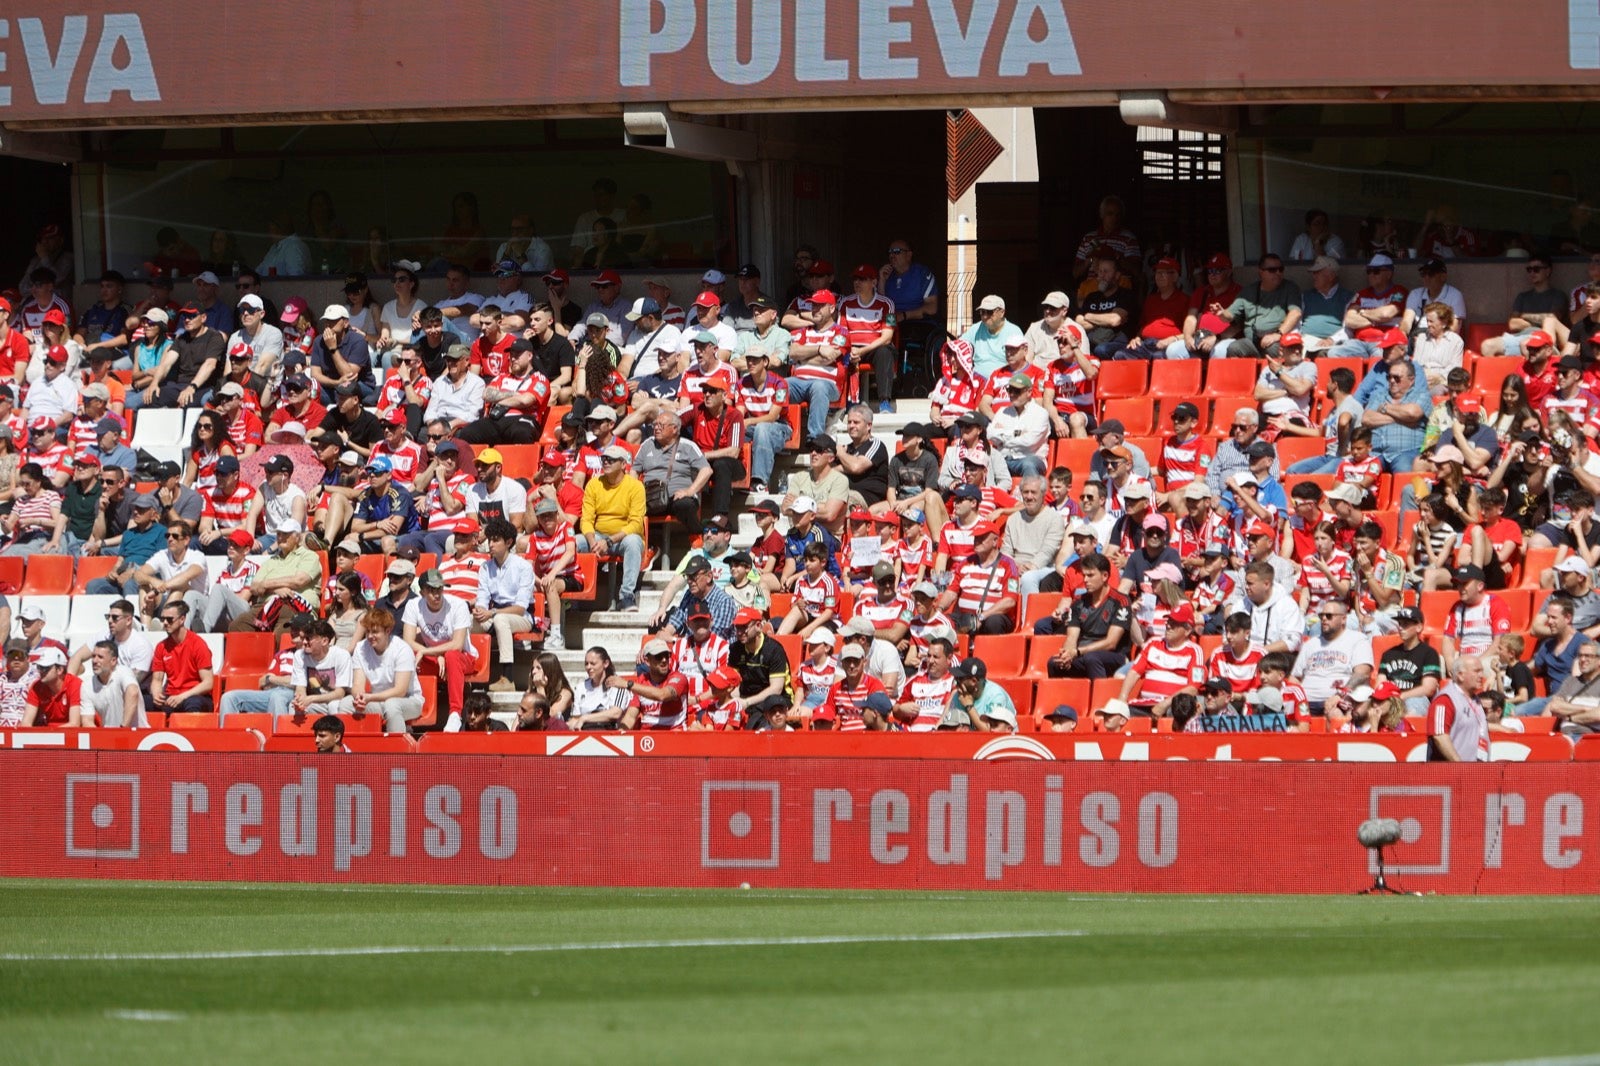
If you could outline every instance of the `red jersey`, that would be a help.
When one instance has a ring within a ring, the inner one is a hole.
[[[486,335],[481,335],[472,343],[470,360],[471,364],[486,381],[505,373],[510,361],[508,352],[515,339],[509,334],[503,332],[497,340],[490,342]]]
[[[525,417],[542,427],[546,421],[551,400],[551,383],[540,372],[534,370],[521,376],[504,373],[495,376],[489,383],[491,387],[509,393],[530,394],[534,397],[531,402],[519,405],[504,401],[499,401],[505,406],[507,415]]]
[[[536,576],[542,579],[558,572],[556,568],[570,548],[575,550],[576,542],[572,526],[564,521],[556,521],[554,533],[545,533],[542,523],[535,523],[529,533],[530,541],[530,551]],[[572,578],[576,573],[576,558],[575,553],[565,568],[559,572],[561,576]]]
[[[391,451],[385,439],[380,439],[372,448],[369,461],[381,457],[386,457],[391,461],[393,481],[400,485],[409,486],[414,479],[424,460],[424,450],[420,443],[407,437],[400,446]]]
[[[836,322],[822,330],[809,326],[797,331],[792,343],[794,347],[826,345],[847,353],[850,348],[850,339],[842,323]],[[848,371],[848,360],[842,356],[833,364],[826,365],[791,363],[791,376],[801,379],[831,381],[838,385],[842,383]]]
[[[1370,454],[1367,459],[1357,461],[1347,458],[1341,459],[1336,471],[1336,478],[1341,483],[1355,484],[1365,492],[1370,490],[1383,470],[1382,460],[1378,457]]]
[[[1443,634],[1456,640],[1458,653],[1466,655],[1480,655],[1488,650],[1498,636],[1511,631],[1510,611],[1505,602],[1491,593],[1484,593],[1476,606],[1467,605],[1464,601],[1458,601],[1448,614]]]
[[[241,525],[248,509],[257,495],[255,487],[239,480],[232,493],[225,496],[215,487],[202,493],[203,503],[202,517],[212,517],[221,530],[230,530]]]
[[[71,709],[81,703],[82,689],[82,680],[79,676],[67,675],[61,679],[61,687],[54,693],[45,692],[42,681],[36,681],[29,687],[26,697],[27,706],[39,709],[34,724],[38,727],[54,727],[65,726],[69,720]]]
[[[1017,506],[1017,499],[1003,490],[985,485],[982,489],[983,498],[979,505],[978,512],[980,521],[991,521],[998,511],[1012,509]]]
[[[1140,686],[1129,701],[1130,705],[1149,706],[1161,700],[1169,698],[1185,687],[1199,688],[1206,681],[1205,656],[1199,645],[1190,640],[1176,648],[1169,647],[1165,642],[1149,641],[1144,646],[1131,667],[1141,675]]]
[[[709,693],[709,677],[728,662],[730,647],[729,642],[712,632],[703,643],[696,643],[688,633],[678,637],[673,641],[671,664],[672,671],[683,676],[688,682],[690,696],[697,698]]]
[[[794,603],[802,605],[806,614],[811,617],[815,617],[825,610],[838,611],[839,585],[831,574],[825,571],[814,581],[804,574],[799,577],[794,586]]]
[[[1336,548],[1331,557],[1325,561],[1329,571],[1327,576],[1307,556],[1300,573],[1299,586],[1308,591],[1308,614],[1312,614],[1324,603],[1334,598],[1333,579],[1352,584],[1354,580],[1352,556]]]
[[[708,378],[726,368],[731,372],[731,366],[719,360],[710,370],[706,370],[698,361],[693,363],[685,370],[680,379],[678,398],[682,403],[694,406],[700,405],[704,397],[703,385]]]
[[[1089,374],[1077,358],[1057,358],[1047,366],[1049,384],[1054,388],[1054,404],[1057,411],[1064,416],[1076,412],[1092,412],[1095,400],[1095,382],[1101,360],[1091,357],[1087,360],[1094,370],[1094,375]]]
[[[1171,295],[1164,297],[1156,290],[1147,295],[1141,308],[1139,330],[1140,337],[1150,340],[1167,341],[1180,335],[1189,309],[1189,296],[1180,289],[1175,289]]]
[[[957,570],[961,562],[971,555],[974,549],[974,538],[969,527],[962,527],[958,521],[951,520],[941,528],[938,543],[938,552],[947,556],[949,568],[953,571]],[[976,519],[972,525],[978,524]]]
[[[53,443],[41,453],[29,448],[23,452],[21,463],[39,463],[46,480],[53,481],[58,473],[70,472],[72,464],[72,449],[66,443]]]
[[[916,545],[912,545],[903,538],[895,542],[893,550],[901,565],[900,588],[907,588],[923,580],[926,572],[931,567],[937,547],[932,538],[924,533]]]
[[[670,689],[673,694],[662,700],[649,699],[642,695],[634,695],[640,712],[637,724],[638,729],[665,730],[682,730],[686,723],[687,709],[687,697],[690,690],[690,683],[683,675],[674,671],[669,673],[659,685],[654,685],[645,669],[641,668],[636,677],[640,683]]]
[[[1208,284],[1197,289],[1189,301],[1189,310],[1197,315],[1198,328],[1220,335],[1228,329],[1230,324],[1222,315],[1240,295],[1242,288],[1237,282],[1230,282],[1221,292],[1216,291]],[[1404,293],[1403,289],[1401,297],[1403,307]]]
[[[482,552],[468,552],[464,554],[450,553],[439,560],[437,566],[445,582],[445,592],[470,604],[475,603],[482,570],[489,556]]]
[[[721,415],[713,416],[700,404],[684,413],[682,421],[683,433],[704,452],[741,447],[743,443],[743,416],[737,407],[725,406]]]
[[[1540,410],[1545,399],[1556,391],[1557,359],[1547,358],[1542,369],[1536,373],[1530,369],[1528,361],[1525,357],[1519,366],[1517,373],[1524,379],[1529,405],[1535,411]]]
[[[274,430],[291,421],[297,421],[307,428],[308,434],[315,432],[325,419],[327,414],[326,408],[320,403],[313,399],[307,401],[303,412],[296,414],[286,405],[280,406],[276,409],[269,420],[268,425]]]
[[[227,426],[228,436],[233,445],[241,453],[248,445],[262,446],[264,442],[264,425],[258,414],[241,405],[240,409],[233,420]]]
[[[376,410],[379,420],[384,421],[390,411],[406,402],[406,384],[398,368],[390,368],[387,373],[380,387],[377,399]],[[431,397],[431,379],[419,371],[411,383],[411,388],[415,390],[422,404],[426,405]]]
[[[864,303],[853,294],[840,301],[838,305],[839,320],[847,335],[852,348],[862,347],[875,341],[888,326],[888,321],[894,310],[894,304],[880,292]]]
[[[1049,373],[1045,368],[1031,362],[1020,371],[1015,371],[1008,367],[1002,367],[991,374],[986,383],[984,393],[996,411],[1010,405],[1009,382],[1016,372],[1024,373],[1034,382],[1030,398],[1036,399],[1042,397],[1044,387],[1051,380]]]
[[[913,599],[907,594],[899,591],[887,600],[880,599],[876,586],[870,586],[857,598],[852,616],[865,618],[873,624],[874,628],[881,631],[901,622],[909,623],[914,607]]]
[[[948,423],[963,415],[977,410],[983,393],[984,383],[973,377],[947,377],[940,380],[929,395],[931,406],[938,410]]]
[[[742,731],[745,725],[745,714],[735,697],[718,703],[714,696],[707,694],[695,705],[694,716],[696,721],[718,731]]]
[[[1238,695],[1252,691],[1259,687],[1259,665],[1266,653],[1251,646],[1242,657],[1236,657],[1225,643],[1213,652],[1205,665],[1209,676],[1227,679],[1231,684],[1234,694]]]
[[[935,610],[931,618],[924,619],[914,613],[910,620],[909,639],[911,646],[917,649],[920,655],[926,653],[930,640],[929,633],[937,629],[944,628],[954,631],[954,623],[948,614],[941,610]]]
[[[16,367],[20,365],[26,366],[31,358],[30,345],[19,329],[13,328],[8,330],[5,337],[0,340],[0,376],[9,381],[14,379]],[[25,439],[25,436],[16,439]]]
[[[452,498],[460,505],[454,513],[447,512],[443,505],[443,497],[436,482],[431,485],[419,508],[424,517],[425,528],[430,531],[458,531],[464,523],[473,518],[465,504],[466,487],[473,481],[471,474],[459,472],[448,479],[446,488]]]
[[[182,641],[174,642],[170,636],[156,643],[150,669],[152,675],[159,673],[166,674],[164,693],[169,695],[183,692],[195,686],[199,681],[201,671],[209,671],[212,667],[212,655],[209,645],[196,633],[188,631]]]
[[[864,672],[859,682],[855,687],[848,687],[843,677],[831,687],[823,705],[831,709],[835,716],[836,730],[840,732],[863,732],[866,727],[860,710],[868,697],[875,693],[888,693],[881,680]]]
[[[1181,441],[1174,435],[1169,435],[1163,442],[1157,472],[1166,479],[1166,488],[1170,490],[1182,487],[1199,478],[1205,477],[1214,456],[1215,442],[1198,434]]]
[[[757,385],[748,373],[740,380],[737,400],[745,415],[752,418],[764,415],[775,408],[782,410],[788,406],[788,388],[786,379],[768,372],[763,383]]]
[[[1000,555],[990,564],[979,563],[973,556],[956,572],[955,585],[958,591],[957,611],[981,615],[991,612],[999,601],[1009,597],[1013,602],[1007,613],[1014,618],[1017,614],[1020,576],[1014,561],[1008,556]]]
[[[896,703],[914,703],[916,707],[916,718],[905,728],[912,732],[930,732],[936,730],[954,690],[955,678],[949,671],[941,679],[935,680],[924,670],[917,674],[905,683]]]

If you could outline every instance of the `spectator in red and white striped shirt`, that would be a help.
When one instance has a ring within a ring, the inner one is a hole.
[[[48,482],[39,464],[28,461],[18,471],[19,492],[10,514],[3,519],[5,532],[9,535],[9,541],[1,554],[8,556],[26,556],[38,553],[58,554],[61,548],[61,540],[66,528],[66,518],[61,509],[62,498]]]
[[[922,670],[908,681],[900,693],[893,709],[894,718],[907,730],[913,732],[931,732],[936,730],[948,704],[955,685],[955,677],[951,672],[954,650],[952,639],[942,635],[931,638],[924,653]]]
[[[1197,695],[1205,679],[1205,655],[1199,645],[1191,639],[1196,621],[1192,606],[1183,602],[1168,615],[1166,629],[1162,641],[1147,643],[1132,664],[1124,680],[1120,698],[1131,707],[1155,717],[1166,716],[1173,696],[1181,692]]]
[[[457,527],[451,538],[449,554],[440,555],[437,567],[444,580],[445,594],[471,604],[475,603],[483,564],[488,558],[487,553],[480,550],[480,527],[477,519],[469,514]]]
[[[953,605],[956,627],[961,633],[1002,634],[1015,630],[1020,578],[1015,562],[1000,552],[1000,533],[991,522],[981,521],[972,527],[973,553],[956,572],[954,580],[944,595],[942,603],[947,610]]]
[[[215,464],[216,484],[202,494],[203,510],[199,525],[199,548],[206,555],[225,555],[227,546],[226,533],[241,526],[257,494],[255,486],[241,482],[238,458],[224,454]]]
[[[562,627],[562,603],[565,592],[583,592],[583,577],[576,565],[577,547],[572,525],[563,520],[561,507],[554,499],[543,498],[534,506],[534,522],[529,532],[529,546],[533,556],[536,586],[545,593],[545,604],[550,626],[545,642],[546,651],[560,651],[566,648]]]

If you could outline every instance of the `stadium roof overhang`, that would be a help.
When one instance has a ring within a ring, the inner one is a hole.
[[[1287,103],[1569,100],[1600,97],[1600,15],[1593,4],[1540,0],[1516,5],[1461,5],[1453,0],[1359,1],[1333,9],[1313,5],[1174,4],[1161,0],[1092,4],[1071,0],[594,0],[581,4],[535,0],[509,5],[443,5],[424,0],[338,0],[311,11],[300,5],[178,0],[159,5],[130,0],[23,0],[0,17],[0,126],[27,132],[117,128],[619,116],[639,104],[688,115],[770,111],[1109,105],[1162,93],[1168,107]],[[549,43],[546,51],[507,49],[518,28]],[[1363,23],[1382,28],[1354,44],[1345,34]]]

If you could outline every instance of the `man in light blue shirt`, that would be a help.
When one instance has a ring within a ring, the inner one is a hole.
[[[517,535],[515,527],[504,517],[495,517],[484,523],[483,532],[490,553],[483,566],[472,614],[474,632],[493,634],[495,639],[495,680],[488,686],[491,692],[514,691],[516,687],[509,676],[514,657],[514,634],[529,631],[533,628],[529,612],[535,585],[534,572],[528,559],[514,552]]]
[[[987,680],[985,663],[975,657],[968,657],[956,665],[951,671],[956,683],[941,727],[953,720],[958,726],[963,716],[972,729],[982,732],[1015,732],[1017,727],[1015,706],[1010,696],[1002,686]]]
[[[974,347],[974,373],[981,380],[985,380],[995,371],[1006,365],[1005,346],[1008,339],[1024,340],[1022,329],[1006,320],[1006,304],[1000,296],[991,294],[983,298],[978,307],[979,319],[961,337]]]

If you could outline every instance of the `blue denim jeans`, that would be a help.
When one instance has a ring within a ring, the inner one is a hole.
[[[807,403],[807,419],[806,432],[808,438],[825,432],[830,407],[838,399],[840,394],[835,382],[826,380],[792,377],[788,379],[790,401]]]

